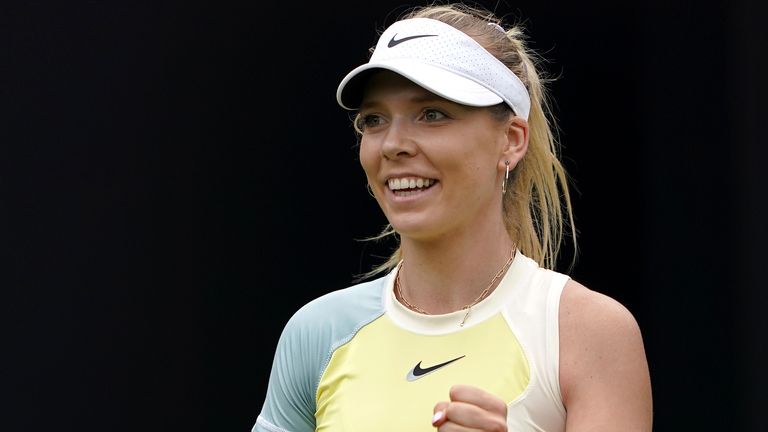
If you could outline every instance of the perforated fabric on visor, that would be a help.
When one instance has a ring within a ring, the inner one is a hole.
[[[425,18],[415,18],[396,22],[381,35],[369,62],[354,69],[342,80],[337,90],[337,102],[346,109],[357,109],[361,101],[365,83],[374,71],[385,69],[398,73],[435,94],[458,103],[473,106],[489,106],[504,102],[508,104],[518,116],[527,119],[530,111],[530,100],[526,88],[520,79],[502,63],[469,36],[449,25],[436,20]]]

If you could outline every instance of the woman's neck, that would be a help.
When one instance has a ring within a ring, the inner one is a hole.
[[[489,224],[493,228],[474,227],[474,229],[443,236],[438,240],[416,240],[403,237],[401,244],[404,258],[399,281],[402,296],[411,304],[431,314],[442,314],[459,310],[475,301],[491,283],[497,273],[503,269],[515,247],[503,224]],[[495,288],[498,280],[490,288]]]

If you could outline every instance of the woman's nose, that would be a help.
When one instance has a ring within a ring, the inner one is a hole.
[[[383,138],[381,150],[382,156],[387,159],[391,160],[403,157],[411,157],[416,154],[417,148],[411,132],[407,124],[403,121],[399,119],[392,121]]]

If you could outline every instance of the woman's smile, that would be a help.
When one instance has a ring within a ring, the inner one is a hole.
[[[432,195],[436,191],[432,189],[440,183],[436,179],[417,177],[404,177],[402,178],[390,178],[387,182],[387,186],[385,189],[387,192],[387,198],[397,202],[409,202]]]

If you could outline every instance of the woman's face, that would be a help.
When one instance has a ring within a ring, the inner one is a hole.
[[[376,198],[391,225],[403,237],[426,240],[472,228],[484,223],[501,221],[501,183],[504,172],[505,151],[510,143],[509,122],[494,117],[489,109],[465,106],[441,98],[395,73],[384,71],[376,74],[369,81],[360,109],[360,126],[363,131],[360,148],[360,161]],[[511,169],[517,161],[513,159]]]

